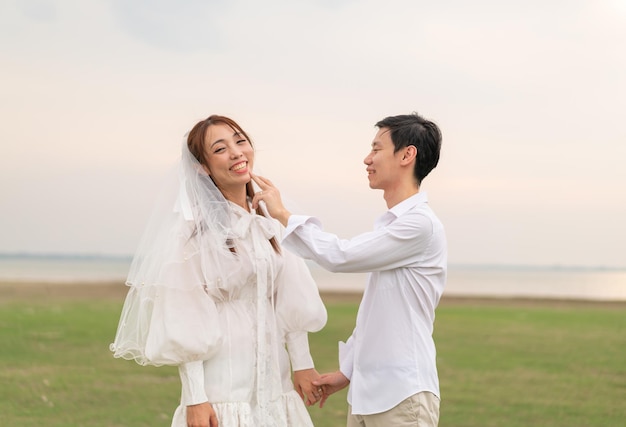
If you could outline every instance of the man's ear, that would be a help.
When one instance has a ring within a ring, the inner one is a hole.
[[[417,154],[417,149],[414,145],[409,145],[403,149],[402,159],[401,157],[402,162],[406,164],[410,163],[416,158]]]

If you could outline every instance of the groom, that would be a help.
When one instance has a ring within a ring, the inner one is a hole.
[[[426,193],[420,191],[421,182],[438,163],[442,136],[436,124],[414,113],[388,117],[377,123],[378,131],[371,144],[371,151],[364,159],[370,188],[382,190],[388,209],[376,222],[374,229],[347,240],[339,239],[336,235],[323,231],[320,221],[314,217],[291,214],[282,203],[278,189],[268,180],[259,176],[252,176],[262,191],[255,195],[253,204],[264,201],[270,214],[287,228],[282,244],[300,256],[312,260],[332,272],[369,272],[353,333],[339,348],[339,371],[325,374],[315,383],[323,390],[321,407],[329,395],[349,386],[347,427],[438,426],[440,395],[433,330],[436,309],[445,285],[447,268],[447,245],[443,225],[428,205]]]

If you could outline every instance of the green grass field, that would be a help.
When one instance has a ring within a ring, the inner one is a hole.
[[[626,305],[566,303],[529,303],[467,300],[442,303],[438,309],[435,335],[442,395],[440,427],[526,427],[530,426],[563,427],[626,426]],[[114,335],[122,302],[120,298],[35,298],[30,301],[12,297],[0,301],[0,424],[13,427],[37,426],[60,427],[168,426],[179,398],[179,380],[175,367],[141,367],[132,362],[114,359],[107,348]],[[354,325],[357,302],[327,300],[329,323],[323,331],[311,336],[311,346],[319,372],[337,369],[337,341],[346,339]],[[309,408],[316,427],[345,426],[345,390],[331,397],[323,409]]]

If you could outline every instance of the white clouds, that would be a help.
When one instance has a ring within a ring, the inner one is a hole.
[[[201,1],[160,1],[136,0],[131,2],[120,0],[111,0],[112,10],[115,21],[121,29],[144,42],[157,48],[178,52],[191,52],[199,50],[213,51],[224,47],[224,41],[222,35],[224,20],[220,17],[232,15],[231,3],[225,0]]]
[[[57,9],[53,1],[47,0],[28,0],[24,1],[16,2],[16,7],[23,13],[25,17],[38,21],[46,22],[53,21],[57,15]]]

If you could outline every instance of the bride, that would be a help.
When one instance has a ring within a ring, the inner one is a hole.
[[[233,120],[223,116],[213,115],[193,126],[183,146],[178,175],[148,224],[126,280],[129,287],[112,349],[115,357],[133,360],[142,365],[178,365],[182,387],[181,401],[174,414],[172,427],[197,426],[221,427],[248,426],[313,426],[304,403],[311,405],[320,399],[322,393],[310,382],[319,377],[310,354],[307,333],[320,330],[326,324],[327,314],[317,288],[304,261],[278,246],[282,227],[261,209],[252,209],[253,188],[251,178],[254,161],[254,149],[245,131]]]

